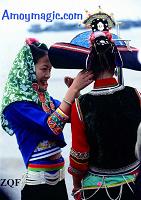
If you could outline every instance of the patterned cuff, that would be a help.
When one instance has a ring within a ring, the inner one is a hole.
[[[69,118],[66,114],[62,113],[64,112],[59,109],[61,108],[57,108],[56,111],[53,112],[48,118],[47,123],[50,128],[54,133],[55,134],[57,135],[61,133],[64,127],[64,126],[68,120]]]
[[[75,150],[72,148],[71,149],[70,154],[70,158],[74,160],[74,162],[81,164],[87,164],[88,162],[89,156],[89,152],[79,152]]]
[[[68,169],[68,171],[71,175],[76,176],[80,178],[83,177],[86,172],[87,171],[83,172],[85,171],[81,171],[71,166],[69,166]]]
[[[69,116],[68,116],[59,108],[57,108],[56,111],[58,114],[62,119],[62,121],[63,121],[67,122],[69,120]]]

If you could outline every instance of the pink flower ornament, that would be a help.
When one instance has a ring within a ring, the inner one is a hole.
[[[25,40],[26,44],[30,45],[35,42],[40,42],[35,38],[28,38]]]

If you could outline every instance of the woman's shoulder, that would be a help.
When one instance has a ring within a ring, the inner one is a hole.
[[[78,97],[78,101],[81,103],[79,104],[83,104],[86,100],[87,101],[91,95],[88,93],[84,93],[86,94],[83,94]]]
[[[40,106],[36,103],[32,101],[26,101],[22,100],[24,101],[19,101],[13,102],[7,106],[4,110],[4,114],[6,112],[10,112],[8,111],[12,112],[13,111],[14,112],[16,110],[20,110],[24,108],[33,108],[40,109]]]

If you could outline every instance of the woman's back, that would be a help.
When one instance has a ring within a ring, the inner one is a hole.
[[[94,165],[94,166],[106,169],[115,169],[119,168],[124,167],[133,163],[136,159],[134,153],[134,148],[135,148],[137,128],[140,120],[140,106],[139,99],[134,89],[130,87],[119,87],[117,92],[117,87],[113,88],[110,92],[107,89],[107,94],[103,95],[103,90],[102,89],[98,91],[92,90],[91,92],[84,95],[80,98],[80,105],[84,120],[85,125],[86,133],[90,147],[90,160],[89,158],[90,165]],[[109,93],[112,92],[112,94]]]

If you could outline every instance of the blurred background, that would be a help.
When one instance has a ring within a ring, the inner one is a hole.
[[[99,4],[105,13],[114,13],[115,21],[122,21],[120,32],[121,38],[131,40],[130,45],[141,49],[141,16],[140,12],[141,4],[141,0],[126,0],[122,1],[120,0],[116,1],[108,0],[107,1],[101,0],[98,1],[94,0],[80,0],[74,1],[60,0],[42,0],[38,1],[30,0],[0,0],[0,67],[0,104],[1,102],[2,96],[6,79],[15,57],[18,52],[23,45],[26,38],[31,37],[37,38],[40,41],[46,43],[48,47],[56,42],[70,42],[73,37],[86,30],[81,23],[86,17],[85,11],[87,10],[91,13],[97,11]],[[0,199],[20,200],[20,186],[18,182],[25,170],[21,156],[17,146],[15,136],[11,137],[4,132],[0,126],[0,195]],[[75,77],[79,70],[53,69],[52,72],[52,76],[49,82],[48,90],[51,95],[56,98],[62,100],[63,97],[67,89],[63,81],[64,76],[70,76]],[[49,21],[35,19],[25,20],[10,19],[10,13],[16,14],[43,13],[76,13],[81,14],[82,18],[78,19],[53,20],[49,22]],[[66,124],[64,131],[64,134],[68,145],[62,150],[66,161],[66,179],[69,198],[71,200],[72,181],[70,176],[67,172],[69,151],[71,144],[71,137],[70,124]],[[141,91],[141,72],[132,70],[124,69],[124,77],[125,85],[127,85],[135,87]],[[82,93],[90,90],[91,86],[83,90]],[[2,185],[2,180],[6,179],[4,185]],[[112,33],[116,33],[116,29],[113,29]],[[8,197],[3,197],[5,192]],[[141,56],[139,55],[140,60]]]

